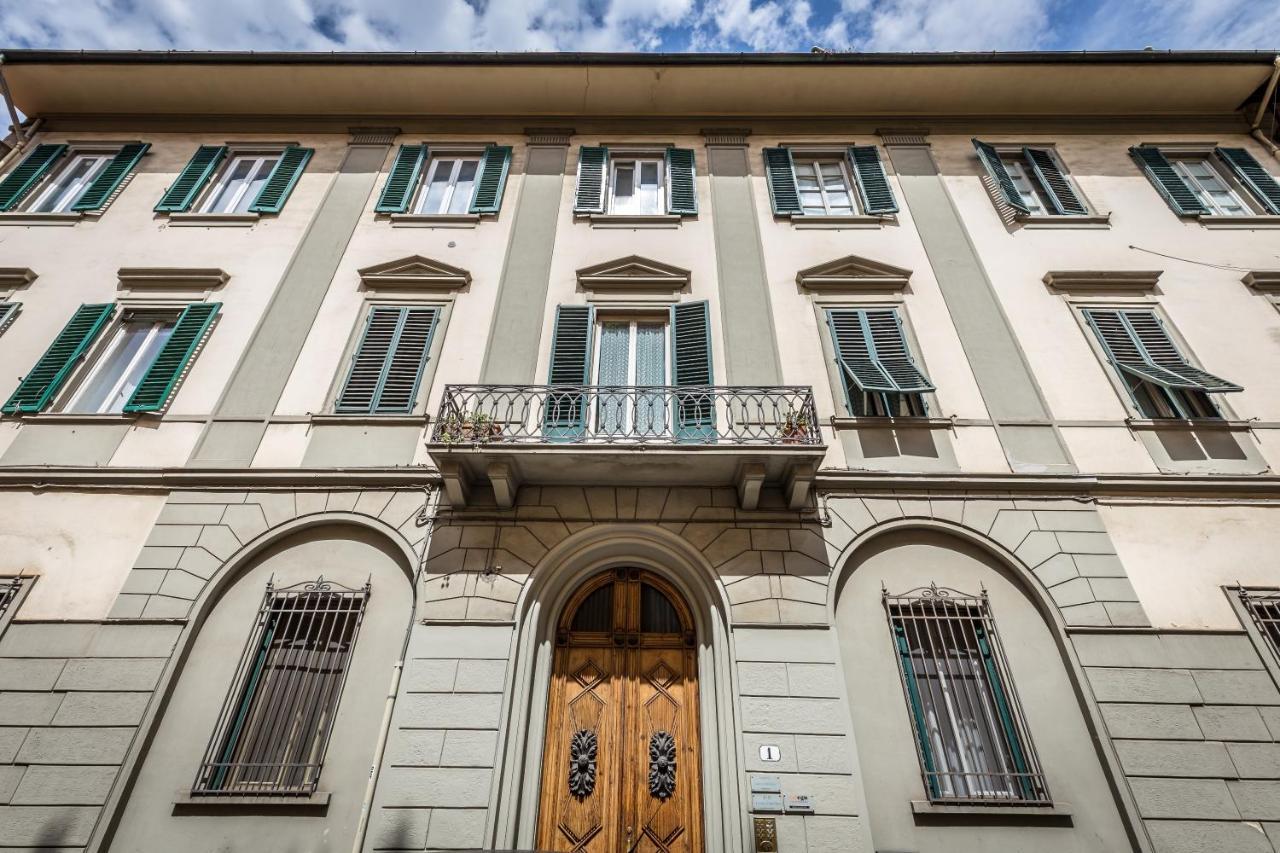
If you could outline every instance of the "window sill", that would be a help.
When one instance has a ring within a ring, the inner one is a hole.
[[[5,418],[17,418],[31,422],[75,424],[106,423],[132,423],[147,415],[159,416],[161,412],[100,413],[46,412],[21,412],[19,413],[6,413]]]
[[[1202,215],[1196,217],[1201,224],[1210,229],[1273,229],[1280,228],[1280,216],[1272,215],[1229,216],[1215,215]]]
[[[345,414],[329,413],[327,414],[310,414],[309,423],[317,425],[368,425],[391,426],[426,426],[430,420],[426,414],[382,414]]]
[[[260,213],[217,213],[177,212],[168,214],[169,224],[173,226],[238,227],[253,227],[260,219]]]
[[[1017,221],[1026,229],[1108,229],[1110,225],[1110,213],[1099,215],[1044,215],[1020,216]]]
[[[981,805],[965,803],[954,804],[912,800],[911,809],[918,823],[960,823],[1027,824],[1037,823],[1070,825],[1072,821],[1072,810],[1068,803],[1056,803],[1041,805]]]
[[[621,214],[591,214],[587,217],[592,228],[673,229],[680,227],[682,216],[673,214],[639,215]]]
[[[874,215],[817,215],[793,214],[788,217],[794,227],[801,230],[862,229],[881,228],[890,217]]]
[[[953,418],[929,417],[832,417],[830,421],[832,428],[838,430],[865,428],[926,429],[951,429],[955,424]]]
[[[476,228],[481,220],[481,214],[420,214],[398,213],[391,214],[387,217],[393,227],[429,227],[452,228]]]
[[[102,214],[99,212],[87,213],[83,212],[65,213],[34,213],[22,211],[0,213],[0,225],[45,226],[72,226],[85,219],[96,219]]]
[[[1256,425],[1253,421],[1232,420],[1212,418],[1188,419],[1179,419],[1175,418],[1161,419],[1127,418],[1125,422],[1132,430],[1204,430],[1208,429],[1237,432],[1248,432]]]
[[[193,794],[188,790],[181,790],[176,794],[173,806],[173,814],[178,815],[310,815],[321,816],[326,815],[331,796],[330,792],[320,791],[304,796],[226,796]]]

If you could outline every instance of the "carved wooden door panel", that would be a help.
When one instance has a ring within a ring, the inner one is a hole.
[[[538,849],[581,853],[702,853],[702,828],[696,662],[691,616],[676,591],[658,577],[637,569],[618,569],[592,579],[571,599],[557,633],[544,750],[538,838]]]

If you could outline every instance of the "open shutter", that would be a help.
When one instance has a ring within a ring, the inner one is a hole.
[[[1215,153],[1228,165],[1239,180],[1249,188],[1256,198],[1271,215],[1280,215],[1280,182],[1263,168],[1250,152],[1242,148],[1216,148]]]
[[[495,214],[499,212],[512,155],[512,147],[491,145],[486,147],[480,167],[479,176],[469,212],[473,214]]]
[[[93,211],[101,209],[149,149],[150,143],[132,143],[124,145],[97,177],[93,180],[71,207],[72,211]]]
[[[1210,213],[1192,190],[1174,170],[1169,161],[1158,148],[1149,146],[1130,147],[1129,152],[1177,215],[1200,215]]]
[[[1005,741],[1008,747],[1018,778],[1018,784],[1025,799],[1035,799],[1038,793],[1032,786],[1032,778],[1012,708],[1004,686],[1001,672],[986,631],[983,627],[975,626],[974,630],[987,680]]]
[[[352,358],[351,367],[335,408],[338,413],[385,414],[412,412],[440,311],[436,306],[414,307],[375,306],[370,310],[361,339]]]
[[[158,212],[184,212],[188,210],[226,156],[228,150],[226,146],[199,146],[193,156],[153,209]]]
[[[695,391],[676,391],[676,435],[680,440],[715,440],[715,395],[709,386],[713,385],[712,350],[710,332],[709,306],[706,301],[677,303],[671,307],[671,321],[673,384],[677,386],[696,387]]]
[[[417,184],[427,153],[427,145],[400,145],[375,209],[379,213],[404,213],[407,209]]]
[[[991,145],[974,138],[972,143],[987,172],[996,183],[1004,202],[1014,209],[1028,215],[1029,211],[1014,183],[997,150]]]
[[[16,316],[20,307],[20,303],[12,302],[0,302],[0,333],[3,333]]]
[[[665,154],[667,182],[667,213],[678,215],[697,215],[698,205],[695,177],[695,157],[692,149],[667,148]]]
[[[124,407],[124,412],[151,412],[163,409],[219,311],[221,303],[201,303],[188,304],[180,316],[170,336],[146,372]]]
[[[279,213],[314,152],[311,148],[291,146],[285,149],[275,167],[253,203],[249,208],[249,212],[268,213]]]
[[[1059,167],[1057,160],[1049,150],[1024,147],[1023,152],[1055,210],[1059,215],[1086,215],[1088,211],[1066,176]]]
[[[803,214],[795,175],[793,159],[790,150],[784,147],[768,148],[763,149],[766,177],[769,189],[773,213],[777,215]]]
[[[608,166],[608,149],[604,147],[580,146],[574,212],[578,214],[604,213],[606,185]]]
[[[11,211],[40,180],[66,151],[68,146],[64,144],[40,144],[0,182],[0,211]]]
[[[933,752],[929,731],[926,727],[925,717],[910,647],[906,634],[905,626],[899,621],[893,621],[893,630],[905,688],[911,713],[922,765],[924,769],[931,799],[939,797],[940,793]]]
[[[1170,337],[1158,317],[1151,310],[1087,309],[1084,313],[1107,353],[1109,359],[1116,368],[1139,378],[1170,389],[1189,389],[1215,393],[1241,391],[1241,387],[1206,372],[1189,364]]]
[[[935,390],[933,385],[914,363],[906,342],[900,314],[894,309],[863,310],[863,320],[870,335],[874,357],[884,372],[896,386],[897,391],[905,393],[921,393]]]
[[[45,407],[66,380],[77,363],[111,317],[115,308],[114,303],[81,305],[50,346],[20,383],[14,393],[0,410],[6,413],[39,412]]]
[[[856,392],[848,383],[853,383],[859,391],[882,393],[922,393],[934,390],[933,385],[915,364],[908,349],[898,313],[893,309],[828,309],[827,314],[828,324],[848,398]]]
[[[856,176],[858,189],[864,212],[874,215],[886,215],[898,212],[899,208],[890,186],[876,147],[872,146],[852,146],[847,151]]]
[[[584,434],[587,410],[585,393],[579,387],[588,384],[592,345],[593,307],[584,305],[558,305],[552,343],[548,383],[553,386],[579,386],[562,392],[552,391],[548,393],[544,421],[544,436],[550,440],[571,440]]]

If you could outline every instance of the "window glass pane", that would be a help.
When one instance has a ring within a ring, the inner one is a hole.
[[[1180,175],[1196,197],[1213,215],[1247,215],[1253,212],[1243,201],[1225,177],[1205,158],[1183,158],[1172,161],[1173,168]]]
[[[1035,177],[1025,166],[1021,159],[1012,155],[1001,159],[1024,205],[1032,215],[1042,215],[1047,213],[1048,209],[1041,198]]]
[[[637,323],[636,338],[636,373],[635,384],[639,386],[661,386],[666,384],[666,325],[657,323]],[[637,395],[635,432],[642,435],[656,435],[666,431],[665,395],[643,393]]]
[[[640,163],[640,213],[647,215],[659,214],[663,212],[660,208],[660,199],[661,193],[658,163],[651,161]]]
[[[278,162],[278,158],[267,158],[256,161],[256,167],[250,172],[251,176],[246,180],[234,205],[233,212],[240,213],[247,212],[250,206],[254,203]]]
[[[454,214],[464,214],[469,211],[474,189],[475,181],[479,163],[478,159],[459,160],[458,172],[447,212]]]
[[[49,186],[42,192],[37,195],[29,208],[32,212],[51,213],[66,212],[98,174],[104,169],[111,158],[105,155],[79,155],[64,169],[54,176]]]
[[[611,212],[628,214],[638,212],[638,202],[635,191],[635,164],[631,162],[620,162],[615,165],[613,190],[611,198]]]
[[[107,349],[93,366],[84,387],[73,400],[67,410],[90,413],[107,413],[120,412],[173,331],[174,321],[157,322],[150,320],[123,322]]]
[[[641,583],[640,630],[645,633],[676,634],[682,633],[683,627],[679,615],[674,605],[661,591],[647,583]]]
[[[630,384],[630,366],[631,324],[624,322],[605,322],[600,327],[597,386],[626,386]],[[625,393],[601,393],[599,397],[597,419],[597,429],[600,434],[608,435],[626,432],[629,411],[629,396]]]
[[[433,159],[427,183],[417,212],[431,215],[445,212],[449,188],[455,166],[455,161],[451,159]]]
[[[607,583],[591,593],[582,601],[574,615],[570,627],[573,631],[596,632],[607,632],[613,629],[613,583]]]
[[[255,165],[256,158],[237,157],[227,167],[221,180],[204,205],[204,212],[217,213],[232,212]]]

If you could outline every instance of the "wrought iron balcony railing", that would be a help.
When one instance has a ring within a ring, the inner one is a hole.
[[[447,385],[432,435],[434,443],[464,445],[570,443],[590,444],[813,445],[822,444],[811,387],[803,386],[632,386],[546,385]]]

